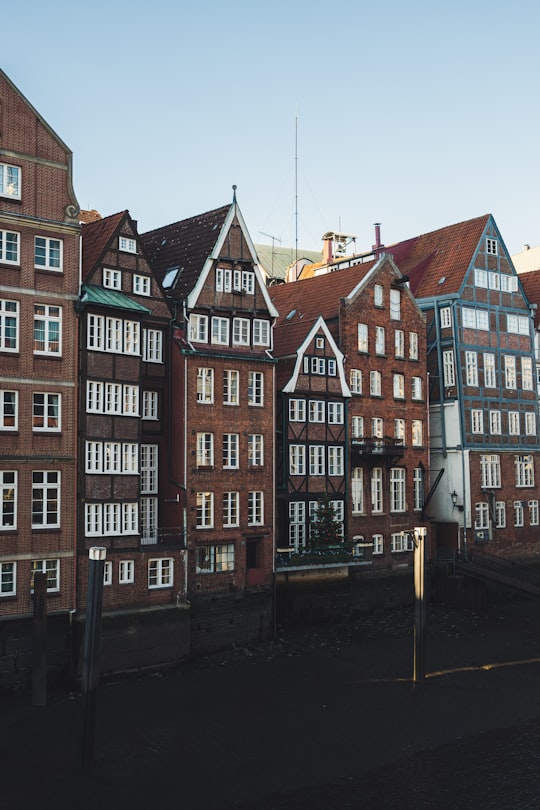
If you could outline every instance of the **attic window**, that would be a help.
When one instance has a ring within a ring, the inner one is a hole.
[[[163,278],[162,285],[164,289],[169,289],[173,287],[180,272],[180,267],[173,267],[168,270]]]
[[[298,310],[294,309],[290,311],[286,317],[286,320],[291,320],[295,315],[297,311]]]
[[[441,285],[446,281],[446,277],[444,276],[440,278],[438,284]]]
[[[491,255],[497,255],[497,240],[492,238],[486,238],[486,253],[490,254]]]
[[[324,349],[324,337],[317,337],[316,340],[316,348],[319,349]]]
[[[119,250],[125,252],[133,253],[137,253],[137,249],[136,240],[128,237],[120,236],[119,239]]]

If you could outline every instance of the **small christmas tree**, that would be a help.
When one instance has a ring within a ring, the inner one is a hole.
[[[326,494],[318,500],[318,507],[311,525],[310,538],[312,545],[319,548],[341,544],[343,541],[341,522],[337,519],[336,512],[327,494]]]

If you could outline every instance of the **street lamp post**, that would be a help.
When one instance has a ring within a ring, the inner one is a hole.
[[[415,594],[415,616],[414,639],[414,663],[413,678],[415,686],[424,683],[425,673],[425,624],[426,620],[425,597],[425,545],[426,527],[415,527],[413,536],[414,540],[414,572]]]

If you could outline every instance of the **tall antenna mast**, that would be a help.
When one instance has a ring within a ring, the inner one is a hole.
[[[295,119],[295,265],[298,259],[298,104]]]
[[[260,234],[265,236],[271,239],[272,241],[271,265],[271,278],[274,279],[274,264],[275,244],[275,240],[281,244],[281,239],[276,236],[260,231],[259,232]]]

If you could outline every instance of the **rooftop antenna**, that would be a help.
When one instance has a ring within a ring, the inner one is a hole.
[[[276,236],[260,231],[259,232],[260,234],[265,236],[271,239],[272,241],[271,265],[271,278],[274,279],[274,258],[275,240],[281,244],[281,239]]]
[[[295,266],[298,260],[298,103],[297,106],[295,120]]]

